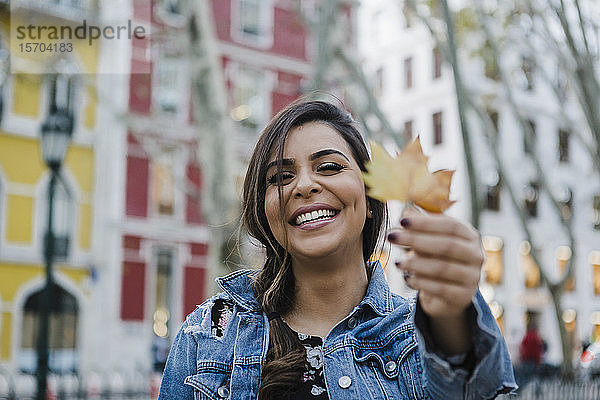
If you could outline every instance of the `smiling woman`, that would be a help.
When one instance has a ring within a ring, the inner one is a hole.
[[[223,292],[206,301],[188,316],[173,345],[163,377],[159,399],[203,398],[286,399],[396,398],[419,399],[470,399],[491,398],[516,388],[506,345],[487,306],[476,289],[483,259],[479,235],[471,226],[442,215],[405,214],[401,226],[386,236],[391,243],[413,248],[411,254],[399,267],[407,273],[409,284],[420,291],[417,298],[407,300],[390,292],[381,265],[367,261],[379,246],[387,218],[385,204],[367,196],[362,174],[369,159],[368,150],[349,113],[327,102],[302,100],[288,106],[273,118],[258,140],[245,177],[243,197],[243,223],[249,233],[266,248],[266,259],[260,271],[240,270],[217,280]]]

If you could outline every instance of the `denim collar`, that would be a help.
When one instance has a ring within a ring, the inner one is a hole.
[[[368,307],[381,316],[389,314],[393,309],[392,296],[382,267],[379,261],[367,263],[368,272],[370,276],[370,280],[366,295],[358,306],[359,309]],[[228,294],[239,306],[248,311],[257,311],[261,309],[254,295],[252,288],[253,279],[258,271],[245,269],[236,271],[225,276],[216,279],[216,282],[222,290]]]
[[[370,276],[369,284],[367,289],[367,293],[357,308],[363,308],[368,305],[373,311],[381,316],[385,316],[393,311],[393,303],[391,294],[384,271],[379,261],[367,262],[367,269]]]
[[[248,311],[256,311],[261,309],[261,308],[254,295],[252,285],[254,276],[257,274],[258,270],[243,269],[231,273],[223,277],[220,277],[215,280],[219,287],[232,298],[237,305]]]

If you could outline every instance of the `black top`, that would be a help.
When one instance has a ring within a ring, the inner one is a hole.
[[[324,400],[328,399],[324,378],[323,369],[323,353],[322,348],[323,342],[322,338],[298,333],[300,341],[306,350],[306,361],[302,381],[298,390],[290,399],[299,400],[313,399]]]
[[[303,376],[299,386],[297,392],[290,396],[290,400],[327,400],[329,399],[326,389],[323,372],[323,354],[322,349],[323,341],[321,337],[306,335],[301,333],[297,333],[300,341],[306,350],[306,361]],[[233,302],[219,299],[213,304],[211,315],[211,331],[213,335],[220,337],[224,335],[224,330],[231,318],[233,311]]]

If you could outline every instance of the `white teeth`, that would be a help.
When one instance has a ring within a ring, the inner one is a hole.
[[[307,221],[315,220],[322,217],[326,217],[334,216],[336,211],[323,209],[321,210],[317,210],[299,215],[295,221],[297,226]]]

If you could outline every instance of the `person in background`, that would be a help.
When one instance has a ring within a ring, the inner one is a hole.
[[[541,366],[546,345],[538,330],[538,317],[537,313],[529,313],[526,332],[521,342],[519,349],[519,355],[520,365],[518,379],[520,385],[524,385],[541,371],[540,365]]]

